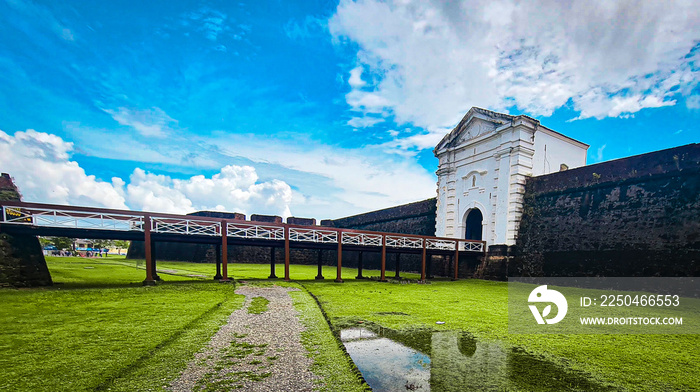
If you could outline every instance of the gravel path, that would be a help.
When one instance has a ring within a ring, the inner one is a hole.
[[[230,315],[228,322],[215,334],[207,347],[199,353],[177,380],[172,384],[170,390],[176,392],[229,390],[234,388],[238,391],[312,391],[313,382],[316,377],[309,370],[312,360],[301,343],[301,333],[304,329],[293,306],[288,291],[299,291],[295,288],[242,286],[235,292],[246,296],[245,305]],[[254,297],[262,297],[269,300],[268,310],[260,314],[249,314],[248,309]]]

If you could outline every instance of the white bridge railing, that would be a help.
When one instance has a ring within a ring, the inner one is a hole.
[[[333,230],[313,229],[291,228],[289,230],[289,237],[290,241],[314,242],[317,243],[338,243],[338,231]]]
[[[133,214],[113,212],[102,212],[98,209],[76,207],[72,209],[59,206],[30,203],[10,203],[2,206],[2,223],[7,224],[44,227],[78,229],[88,229],[144,232],[145,224],[149,224],[152,233],[222,237],[222,224],[226,224],[227,237],[249,239],[284,241],[287,237],[288,241],[328,244],[336,244],[340,241],[344,245],[402,248],[451,251],[485,252],[485,243],[480,241],[395,234],[388,234],[317,227],[303,227],[274,224],[263,224],[256,222],[231,221],[210,219],[200,219],[189,216],[165,215],[146,213]]]
[[[263,225],[239,223],[228,223],[227,228],[227,233],[228,237],[270,240],[284,240],[285,238],[284,227]]]
[[[31,208],[31,209],[6,206],[2,206],[2,213],[4,223],[60,228],[83,229],[113,230],[120,231],[143,231],[144,216],[136,215],[105,213],[89,213],[78,211],[58,209],[38,208]]]
[[[152,217],[151,220],[151,229],[153,233],[164,233],[175,234],[196,235],[221,236],[221,223],[209,221],[192,219],[179,219]]]
[[[423,248],[423,238],[414,237],[410,237],[395,235],[386,235],[386,246],[390,247],[407,248]]]
[[[342,243],[350,245],[371,246],[382,246],[382,235],[378,234],[361,233],[353,232],[343,232],[342,237]]]

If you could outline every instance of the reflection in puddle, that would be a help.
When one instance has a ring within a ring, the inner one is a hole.
[[[540,391],[612,391],[616,389],[594,382],[584,374],[564,369],[554,364],[515,349],[506,350],[496,343],[478,342],[468,334],[455,331],[444,331],[436,332],[425,330],[410,332],[401,332],[388,329],[351,328],[340,331],[340,337],[347,351],[369,385],[375,392],[392,391],[490,391],[513,390]]]
[[[354,328],[341,331],[341,340],[345,346],[347,351],[367,382],[374,391],[405,391],[409,390],[430,391],[430,357],[414,349],[405,346],[385,337],[380,337],[376,334],[364,328]]]

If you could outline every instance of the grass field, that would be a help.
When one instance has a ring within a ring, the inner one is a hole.
[[[234,285],[215,283],[211,278],[216,270],[213,265],[174,262],[158,262],[159,273],[166,283],[153,287],[142,287],[144,277],[143,262],[108,259],[48,258],[49,268],[57,285],[49,289],[0,289],[0,390],[26,391],[45,390],[157,390],[172,380],[232,312],[241,306],[243,297],[233,294]],[[295,283],[277,282],[286,285],[299,285],[316,296],[332,323],[337,326],[362,320],[386,327],[403,330],[422,328],[469,331],[478,340],[522,349],[562,368],[582,371],[592,380],[630,391],[684,391],[700,389],[700,337],[696,335],[508,335],[507,330],[507,287],[505,283],[475,280],[435,281],[431,284],[397,284],[353,279],[357,270],[343,269],[344,284],[334,283],[335,267],[323,268],[327,281],[315,281],[316,267],[291,265],[291,275]],[[324,390],[362,390],[328,329],[320,326],[321,314],[314,301],[303,292],[292,293],[296,305],[309,327],[303,341],[313,355],[317,374],[332,374]],[[258,284],[271,284],[260,281],[269,275],[269,265],[235,264],[229,266],[229,274],[237,280]],[[365,275],[377,276],[379,271],[365,271]],[[278,265],[277,276],[283,276],[283,269]],[[445,321],[445,325],[436,325],[435,321]]]

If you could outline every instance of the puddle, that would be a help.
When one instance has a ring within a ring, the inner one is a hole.
[[[564,369],[559,366],[516,349],[504,349],[497,343],[478,342],[470,335],[455,331],[436,331],[422,330],[408,333],[388,329],[361,327],[340,330],[340,337],[348,353],[374,392],[413,391],[492,391],[515,390],[538,391],[614,391],[615,389],[596,383],[584,374]]]

